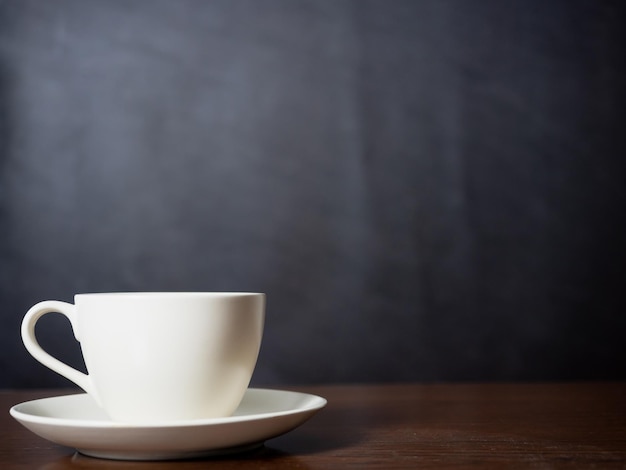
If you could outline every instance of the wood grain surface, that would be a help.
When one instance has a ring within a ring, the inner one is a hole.
[[[0,403],[5,411],[0,418],[0,468],[8,470],[23,469],[57,470],[83,468],[137,469],[204,468],[273,468],[330,469],[337,468],[548,468],[626,468],[626,383],[555,383],[549,384],[411,384],[295,387],[291,389],[318,394],[328,399],[328,406],[304,425],[283,436],[270,440],[260,450],[224,458],[169,462],[116,462],[85,457],[70,449],[50,443],[29,432],[9,416],[8,409],[14,404],[31,399],[67,393],[63,390],[0,392]]]

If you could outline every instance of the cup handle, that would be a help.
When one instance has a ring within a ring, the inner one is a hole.
[[[38,303],[29,309],[22,322],[21,329],[21,334],[23,342],[28,352],[37,360],[45,366],[76,384],[93,397],[99,403],[100,401],[90,376],[81,372],[57,359],[48,353],[41,347],[36,338],[35,331],[35,326],[38,320],[46,314],[56,312],[66,316],[69,320],[75,335],[77,331],[76,326],[76,307],[72,304],[59,301],[44,301]]]

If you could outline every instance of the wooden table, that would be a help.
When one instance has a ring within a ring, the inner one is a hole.
[[[57,446],[32,434],[9,416],[8,409],[16,403],[40,397],[63,394],[68,391],[0,391],[0,405],[5,410],[0,417],[0,468],[5,470],[22,469],[52,470],[93,468],[110,469],[273,468],[327,469],[362,468],[596,468],[601,469],[626,468],[626,383],[573,383],[569,384],[516,384],[368,385],[296,387],[289,388],[325,396],[329,402],[327,407],[302,426],[283,436],[267,441],[265,447],[242,455],[206,460],[167,462],[116,462],[85,457],[68,448]]]

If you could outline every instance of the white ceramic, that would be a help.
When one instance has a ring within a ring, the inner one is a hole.
[[[105,409],[111,419],[131,423],[144,423],[229,416],[237,408],[249,384],[256,362],[260,346],[264,321],[265,295],[256,293],[105,293],[105,294],[76,294],[74,304],[55,301],[40,302],[27,311],[22,324],[22,337],[27,350],[41,363],[77,384]],[[50,312],[59,312],[69,319],[76,338],[80,343],[88,375],[61,362],[42,349],[35,337],[35,326],[39,318]]]
[[[327,401],[322,397],[296,392],[261,389],[248,389],[233,416],[222,418],[156,423],[145,425],[133,425],[111,421],[88,394],[69,395],[35,400],[19,404],[11,408],[10,414],[23,425],[36,434],[55,443],[77,449],[82,454],[102,458],[132,460],[154,460],[177,459],[224,454],[251,449],[262,444],[266,440],[290,431],[304,422],[326,405]]]

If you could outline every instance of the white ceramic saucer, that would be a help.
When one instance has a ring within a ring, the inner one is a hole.
[[[243,451],[262,445],[264,441],[287,432],[297,427],[326,405],[327,401],[323,397],[297,392],[262,389],[248,389],[240,405],[233,415],[225,418],[183,421],[137,426],[111,421],[87,394],[68,395],[29,401],[16,405],[10,409],[10,414],[24,426],[39,436],[61,445],[76,448],[80,453],[94,457],[129,460],[158,460],[190,458]]]

